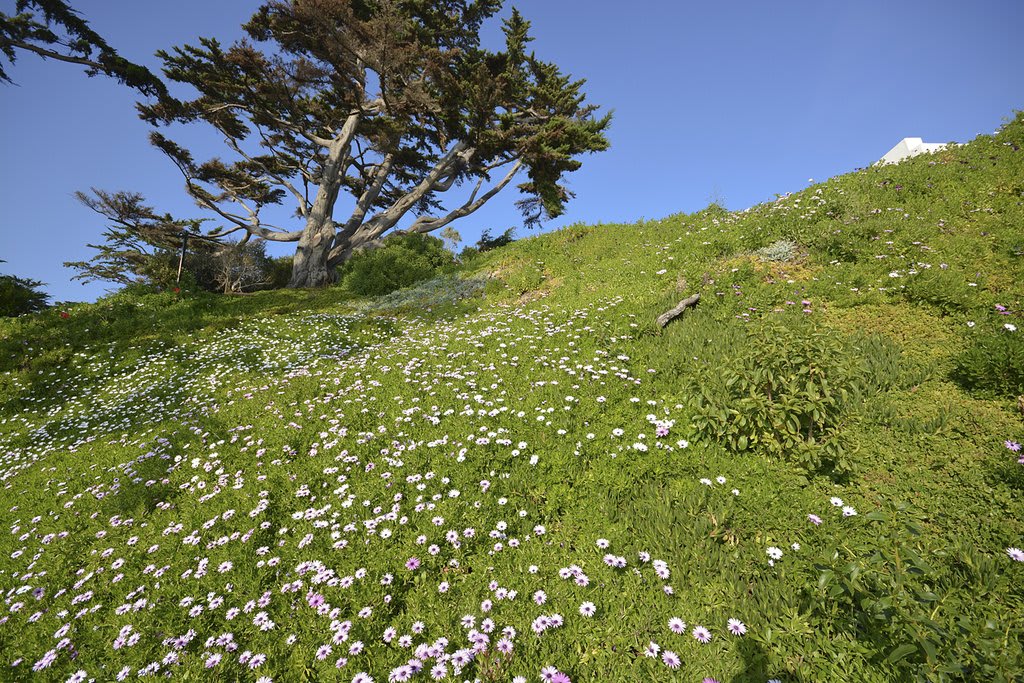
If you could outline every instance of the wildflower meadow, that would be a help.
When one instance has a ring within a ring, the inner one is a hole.
[[[260,293],[234,299],[197,292],[118,293],[102,300],[0,323],[0,591],[0,681],[119,681],[143,678],[248,682],[542,681],[1019,681],[1024,673],[1024,418],[1015,405],[1024,388],[1024,120],[1019,116],[994,135],[895,166],[865,169],[737,213],[717,208],[628,225],[574,226],[475,256],[456,273],[384,297],[354,298],[341,291]],[[656,315],[697,290],[701,303],[661,331]]]

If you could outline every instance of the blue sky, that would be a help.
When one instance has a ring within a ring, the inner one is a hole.
[[[589,100],[614,112],[610,151],[585,158],[583,168],[569,178],[576,197],[564,216],[544,227],[545,231],[573,223],[630,222],[697,210],[717,196],[731,209],[742,209],[825,178],[871,164],[903,137],[916,136],[931,142],[964,141],[995,130],[1016,109],[1024,109],[1024,61],[1019,31],[1024,22],[1024,3],[1019,0],[858,0],[854,2],[687,2],[652,0],[624,4],[590,0],[520,0],[516,5],[533,24],[534,51],[575,76],[586,78]],[[74,200],[73,192],[91,187],[142,192],[157,210],[185,217],[202,215],[185,195],[178,170],[147,142],[148,127],[134,115],[135,93],[107,78],[86,78],[78,67],[23,54],[9,71],[18,85],[0,86],[0,259],[0,272],[43,280],[55,300],[93,300],[109,286],[73,283],[62,262],[87,259],[104,226],[102,219]],[[259,3],[239,0],[181,0],[171,3],[130,0],[78,0],[71,3],[127,58],[156,68],[152,52],[211,35],[227,43],[241,35],[240,26]],[[487,227],[496,232],[522,224],[513,205],[518,193],[508,188],[481,210],[453,225],[469,244]],[[214,135],[196,130],[175,133],[201,157],[226,154]],[[497,47],[498,21],[485,28],[485,42]],[[0,10],[12,13],[14,0],[0,0]],[[289,245],[273,245],[272,253],[289,253]]]

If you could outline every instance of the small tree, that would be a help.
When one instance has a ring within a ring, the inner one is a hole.
[[[162,81],[145,68],[121,57],[103,38],[90,28],[87,22],[63,0],[16,0],[14,16],[0,12],[0,51],[11,64],[15,63],[19,50],[33,53],[42,57],[85,66],[87,75],[105,74],[146,95],[162,96],[167,92]],[[0,61],[0,81],[11,82],[11,79]]]
[[[144,203],[143,197],[136,193],[124,192],[110,193],[93,188],[92,196],[77,192],[76,198],[91,209],[108,219],[109,225],[103,235],[105,243],[86,245],[99,252],[87,261],[67,262],[63,265],[79,272],[71,278],[83,282],[103,280],[123,285],[138,283],[169,286],[175,281],[184,235],[192,236],[188,243],[194,254],[211,253],[221,245],[218,241],[199,235],[201,220],[178,220],[166,214],[160,215]],[[195,271],[197,281],[212,279]],[[192,266],[192,259],[186,258],[185,265]]]
[[[49,295],[38,290],[44,283],[31,279],[20,278],[12,275],[0,275],[0,316],[12,317],[40,311],[48,306]]]
[[[454,253],[458,245],[462,240],[460,233],[450,226],[446,226],[440,233],[440,235],[448,249]]]
[[[211,255],[214,268],[214,280],[223,293],[242,293],[272,283],[272,263],[265,250],[265,244],[261,239],[254,242],[232,242],[225,245]]]
[[[411,212],[417,216],[404,230],[413,233],[430,233],[476,211],[524,170],[529,178],[517,186],[525,196],[519,203],[529,224],[561,214],[570,195],[561,178],[581,166],[578,155],[605,149],[610,116],[595,118],[596,107],[584,103],[583,84],[527,52],[529,23],[515,10],[504,25],[505,49],[496,53],[480,47],[480,26],[501,8],[502,0],[273,0],[264,3],[245,26],[249,38],[226,49],[212,37],[159,54],[168,80],[192,86],[199,94],[193,100],[164,97],[157,104],[139,106],[142,117],[154,125],[205,122],[221,133],[233,160],[196,161],[191,152],[154,130],[150,139],[182,170],[190,196],[225,222],[215,235],[241,231],[268,240],[297,243],[290,287],[321,286],[334,280],[335,267],[359,249],[376,244]],[[294,204],[298,227],[273,224],[264,219],[263,208],[287,200]],[[472,188],[466,200],[447,210],[441,202],[443,194],[464,184]],[[353,203],[343,211],[337,198],[350,193]]]

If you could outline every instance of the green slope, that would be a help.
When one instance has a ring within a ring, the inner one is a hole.
[[[166,673],[183,680],[372,680],[557,680],[555,670],[577,681],[980,681],[1016,681],[1024,669],[1022,563],[1007,550],[1024,546],[1024,466],[1010,447],[1024,438],[1017,398],[1024,388],[1024,120],[1020,115],[998,133],[940,153],[842,176],[740,213],[718,209],[629,225],[578,226],[519,241],[468,263],[460,275],[373,300],[354,300],[336,292],[268,292],[245,298],[116,295],[104,301],[1,323],[0,479],[3,483],[0,648],[10,679],[64,680],[80,670],[95,681]],[[702,302],[662,331],[654,319],[683,297],[699,291]]]

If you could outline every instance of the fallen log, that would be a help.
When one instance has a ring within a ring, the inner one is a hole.
[[[688,308],[695,306],[700,301],[700,294],[696,293],[679,302],[675,307],[667,311],[657,318],[657,323],[659,328],[663,328],[671,321],[682,314]]]

